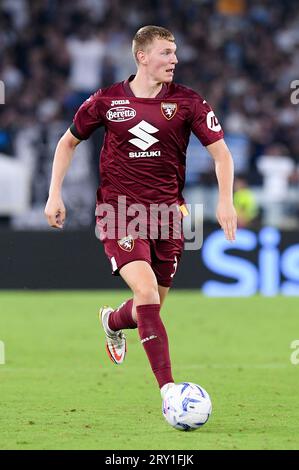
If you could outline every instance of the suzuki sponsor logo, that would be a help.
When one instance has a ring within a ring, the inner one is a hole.
[[[145,152],[151,145],[160,141],[151,135],[159,131],[159,130],[147,122],[143,120],[128,131],[137,137],[128,141]]]
[[[159,151],[148,151],[150,152],[143,151],[145,152],[141,151],[143,152],[129,152],[129,157],[132,158],[137,158],[152,157],[156,157],[161,155],[161,152]]]
[[[111,106],[123,105],[127,105],[131,103],[130,102],[129,100],[114,100],[111,102]]]
[[[109,121],[118,122],[122,122],[127,121],[134,118],[136,116],[136,112],[133,108],[127,107],[113,107],[115,108],[111,108],[107,111],[106,116]]]

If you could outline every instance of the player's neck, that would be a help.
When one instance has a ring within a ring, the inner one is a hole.
[[[146,76],[142,76],[137,72],[136,76],[135,77],[129,84],[130,87],[135,96],[139,98],[155,98],[160,92],[162,88],[163,84],[164,83],[159,83],[147,78]]]

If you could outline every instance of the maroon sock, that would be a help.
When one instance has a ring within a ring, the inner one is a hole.
[[[160,304],[150,304],[148,305],[143,305],[137,306],[137,312],[138,330],[140,338],[147,355],[153,371],[158,382],[160,388],[168,382],[174,382],[171,371],[171,363],[170,359],[167,334],[163,323],[160,316]]]
[[[133,298],[125,302],[117,309],[110,314],[108,322],[108,326],[112,331],[116,331],[122,329],[132,329],[137,328],[137,323],[132,319]]]

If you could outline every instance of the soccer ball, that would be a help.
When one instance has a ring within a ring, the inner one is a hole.
[[[197,429],[207,422],[212,412],[212,404],[208,393],[199,385],[189,382],[182,382],[184,383],[175,384],[167,390],[162,403],[162,408],[163,416],[170,425],[179,430],[188,431]]]

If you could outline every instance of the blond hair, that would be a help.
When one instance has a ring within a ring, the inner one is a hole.
[[[149,25],[141,28],[137,31],[133,39],[132,46],[132,52],[135,60],[138,65],[137,52],[140,51],[144,51],[145,48],[152,43],[155,38],[161,39],[165,39],[169,41],[174,42],[175,40],[174,35],[170,31],[165,28],[157,26]]]

